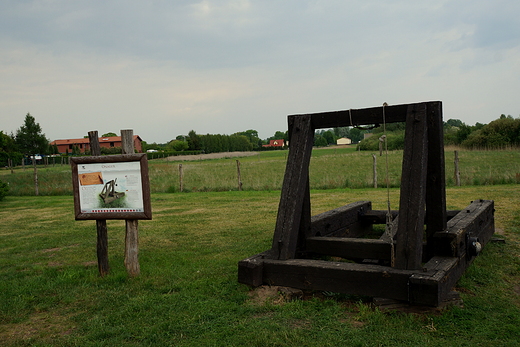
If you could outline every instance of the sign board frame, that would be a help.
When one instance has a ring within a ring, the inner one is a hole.
[[[143,153],[133,154],[75,157],[70,158],[72,173],[75,220],[81,220],[134,219],[152,220],[147,156]],[[108,178],[114,177],[112,188],[116,187],[118,175],[123,184],[122,188],[124,192],[116,193],[116,200],[120,196],[126,199],[131,197],[131,206],[120,206],[112,208],[107,207],[97,208],[92,207],[100,194],[107,194]],[[81,188],[84,193],[79,193]]]

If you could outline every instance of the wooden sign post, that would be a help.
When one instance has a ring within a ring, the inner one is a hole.
[[[126,219],[125,251],[125,258],[124,263],[128,273],[131,276],[136,276],[140,274],[140,267],[138,259],[138,219]],[[121,130],[122,148],[122,154],[134,154],[133,135],[133,130]]]
[[[104,220],[96,220],[97,236],[97,247],[98,269],[101,276],[103,277],[109,273],[108,250],[108,237],[106,219]],[[101,156],[101,152],[98,135],[98,131],[90,131],[88,134],[90,143],[91,153],[94,156]]]
[[[124,219],[126,223],[125,252],[125,266],[130,276],[137,276],[141,272],[138,260],[138,219],[152,219],[147,159],[144,153],[135,154],[133,144],[133,130],[122,130],[123,155],[115,155],[101,156],[100,146],[97,131],[88,132],[93,156],[71,158],[71,162],[73,183],[75,216],[76,220],[96,219],[97,233],[97,246],[98,266],[101,277],[109,273],[108,256],[108,243],[106,219]]]

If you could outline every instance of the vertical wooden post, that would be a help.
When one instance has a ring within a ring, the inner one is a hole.
[[[445,231],[447,227],[446,200],[445,179],[444,140],[442,114],[442,102],[431,102],[427,104],[428,147],[428,155],[426,193],[426,234],[427,238],[426,257],[431,258],[434,254],[434,241],[433,237],[436,232]]]
[[[108,250],[108,238],[107,225],[106,220],[96,220],[97,238],[97,250],[98,268],[100,276],[104,276],[109,273]],[[88,133],[91,150],[91,154],[94,156],[100,156],[101,154],[100,146],[99,142],[98,131],[91,131]],[[64,157],[62,157],[62,162],[63,164]]]
[[[459,161],[458,151],[454,151],[455,158],[454,159],[454,170],[455,182],[456,186],[460,186],[461,184],[460,180]]]
[[[241,176],[240,165],[240,161],[238,160],[236,160],[237,168],[238,187],[238,190],[241,191],[242,191],[242,185]]]
[[[125,259],[124,261],[127,272],[131,276],[138,276],[140,273],[140,267],[138,257],[138,219],[127,219],[126,222],[125,251]],[[122,150],[122,154],[134,154],[133,129],[128,130],[121,130]]]
[[[305,229],[311,225],[307,226],[304,223],[310,223],[310,198],[308,186],[309,174],[309,166],[313,143],[314,133],[310,115],[296,116],[288,116],[290,142],[300,144],[296,146],[290,146],[282,189],[271,252],[271,256],[275,259],[283,260],[294,259],[298,247],[300,230]]]
[[[399,217],[396,240],[395,268],[412,270],[421,268],[424,227],[427,171],[428,156],[427,145],[428,141],[426,109],[425,105],[416,106],[414,105],[409,108],[406,119],[405,144],[403,155],[400,202]]]
[[[37,155],[33,154],[33,159],[34,177],[35,191],[35,195],[38,196],[39,194],[39,190],[38,175],[36,161],[36,156]]]
[[[183,192],[183,165],[181,164],[179,164],[179,186],[180,192]]]
[[[377,188],[378,186],[377,169],[377,156],[374,154],[372,154],[373,158],[373,184],[374,188]]]

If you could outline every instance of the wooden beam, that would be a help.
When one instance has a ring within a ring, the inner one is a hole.
[[[312,124],[315,129],[326,128],[364,125],[379,124],[383,124],[383,106],[369,108],[345,110],[317,113],[311,114],[312,120]],[[385,106],[385,119],[386,123],[401,122],[405,122],[408,106],[408,104],[401,105]]]
[[[447,295],[450,292],[463,271],[457,276],[454,282],[455,276],[450,276],[454,270],[458,268],[461,263],[458,258],[450,257],[433,257],[430,261],[426,263],[422,272],[417,272],[410,277],[409,288],[409,302],[416,305],[439,306]]]
[[[356,237],[357,232],[354,230],[345,233],[345,229],[349,228],[355,224],[359,223],[362,216],[371,211],[371,201],[359,201],[345,205],[311,217],[311,232],[310,236],[329,236],[327,235]],[[362,224],[370,224],[366,222]]]
[[[379,239],[350,238],[336,237],[312,237],[306,239],[306,251],[325,255],[334,256],[350,259],[368,259],[391,260],[391,244],[383,240]]]
[[[438,232],[433,235],[434,250],[436,256],[445,256],[462,257],[466,254],[468,247],[468,236],[477,237],[483,247],[490,239],[494,232],[494,201],[490,200],[474,200],[471,204],[461,211],[447,223],[447,230],[443,232]]]
[[[428,157],[427,172],[426,195],[426,214],[427,256],[430,257],[434,255],[433,246],[433,236],[436,232],[446,230],[447,226],[446,196],[444,142],[442,114],[442,102],[427,103],[427,112],[426,112],[428,127]]]
[[[307,184],[309,172],[309,166],[314,137],[314,131],[311,125],[311,116],[301,116],[299,117],[289,117],[289,130],[291,137],[289,152],[278,211],[275,230],[273,238],[271,256],[275,259],[291,259],[295,257],[298,245],[300,228],[304,206],[311,199],[306,197],[308,191]],[[310,220],[310,216],[304,218]],[[306,213],[311,213],[306,209]]]
[[[400,269],[419,269],[421,266],[425,211],[426,180],[427,170],[427,135],[426,104],[413,104],[408,108],[405,135],[405,147],[403,155],[399,220],[396,238],[397,242],[395,258],[395,266]]]
[[[386,224],[386,218],[387,210],[371,210],[365,214],[360,216],[360,220],[364,223],[377,224]],[[461,211],[459,210],[447,210],[446,213],[448,221],[455,216]],[[395,219],[399,211],[395,210],[391,210],[392,219]]]
[[[270,257],[270,251],[266,251],[240,261],[239,260],[238,267],[238,282],[241,283],[256,287],[263,284],[263,260]]]
[[[377,265],[373,265],[300,259],[279,260],[263,259],[263,283],[285,286],[307,290],[321,290],[334,292],[381,297],[385,297],[398,300],[408,300],[408,281],[413,272],[408,270],[401,270]]]

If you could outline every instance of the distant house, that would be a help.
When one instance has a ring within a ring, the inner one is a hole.
[[[52,146],[56,145],[59,153],[71,153],[74,147],[77,146],[82,154],[87,150],[90,150],[90,142],[88,138],[81,138],[79,139],[72,139],[56,140],[51,142],[50,145]],[[100,147],[108,148],[117,147],[122,147],[122,143],[121,136],[115,136],[113,137],[100,137],[99,139]],[[134,147],[138,153],[142,153],[142,139],[137,135],[133,136]]]
[[[263,145],[263,147],[282,147],[286,144],[285,143],[283,139],[280,139],[276,140],[270,140],[270,143],[266,145]]]
[[[339,145],[350,145],[352,142],[352,140],[348,138],[344,137],[337,139],[336,144]]]

